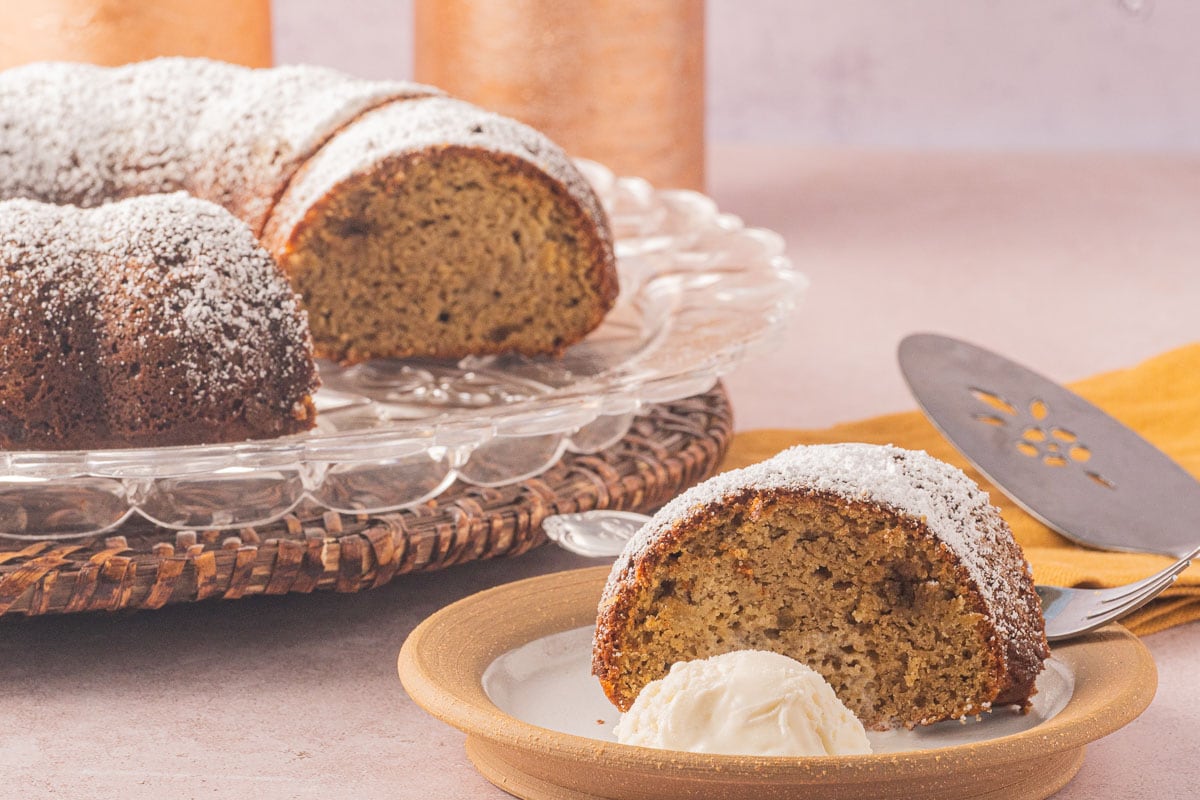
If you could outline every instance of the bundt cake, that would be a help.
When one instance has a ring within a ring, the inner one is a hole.
[[[304,314],[288,281],[243,223],[218,206],[180,193],[132,198],[89,209],[19,200],[0,201],[0,449],[80,449],[211,443],[280,436],[310,428],[316,418],[311,398],[318,382]]]
[[[327,69],[302,66],[255,70],[199,59],[170,58],[115,68],[59,63],[36,64],[0,72],[0,199],[21,198],[89,207],[135,195],[180,191],[220,204],[247,223],[290,276],[308,308],[318,355],[348,361],[379,357],[460,357],[471,353],[557,353],[595,327],[616,298],[615,266],[606,218],[594,194],[564,153],[536,131],[414,84],[358,80]]]
[[[722,474],[692,489],[667,505],[633,538],[613,568],[599,606],[592,667],[610,700],[626,711],[646,683],[665,675],[673,664],[744,648],[784,653],[820,672],[867,727],[914,726],[973,715],[1003,704],[1027,705],[1048,650],[1041,611],[1028,564],[997,510],[963,472],[919,452],[862,444],[796,447],[758,465]]]

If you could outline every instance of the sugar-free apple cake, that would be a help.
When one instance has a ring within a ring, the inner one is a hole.
[[[569,158],[543,135],[519,123],[444,97],[435,88],[405,83],[361,80],[310,65],[256,70],[200,59],[167,58],[114,68],[62,63],[35,64],[0,72],[0,199],[20,198],[90,207],[138,195],[183,191],[219,204],[247,223],[294,282],[308,309],[318,355],[345,361],[414,356],[450,358],[487,353],[558,353],[593,329],[616,300],[615,263],[607,221],[596,196]]]

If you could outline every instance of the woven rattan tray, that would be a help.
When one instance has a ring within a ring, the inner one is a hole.
[[[540,523],[547,515],[602,508],[650,511],[718,469],[732,432],[731,410],[720,385],[706,394],[647,408],[620,442],[597,455],[566,454],[558,465],[540,476],[501,488],[482,488],[458,484],[419,508],[381,515],[354,517],[332,513],[311,521],[291,517],[273,525],[238,532],[166,531],[144,521],[132,521],[109,535],[87,539],[31,543],[0,540],[0,615],[36,615],[100,610],[153,609],[167,604],[214,598],[235,599],[246,595],[329,590],[348,593],[379,586],[403,573],[434,570],[469,561],[521,554],[546,541]]]

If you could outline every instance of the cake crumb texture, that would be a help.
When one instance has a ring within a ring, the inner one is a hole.
[[[268,225],[264,240],[305,299],[320,355],[348,363],[376,357],[430,356],[444,358],[500,353],[557,354],[596,327],[617,299],[616,272],[607,220],[594,193],[564,153],[533,129],[454,99],[434,97],[388,105],[367,113],[328,143],[296,176]]]

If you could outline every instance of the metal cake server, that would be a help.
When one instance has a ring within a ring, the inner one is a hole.
[[[1159,572],[1135,583],[1104,589],[1081,589],[1037,584],[1035,588],[1042,606],[1047,640],[1060,641],[1089,632],[1126,616],[1144,605],[1173,584],[1177,577],[1200,552],[1199,546]],[[543,520],[543,529],[549,538],[565,549],[589,557],[613,557],[620,554],[625,544],[650,517],[632,512],[599,510],[551,516]]]
[[[990,480],[1030,514],[1072,541],[1100,549],[1157,553],[1181,558],[1200,544],[1200,484],[1171,459],[1120,422],[1058,384],[985,349],[939,334],[914,334],[901,341],[898,354],[901,371],[925,414],[956,448]]]

